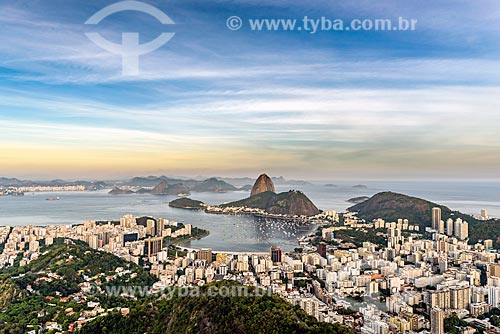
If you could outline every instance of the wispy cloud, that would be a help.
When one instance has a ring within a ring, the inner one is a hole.
[[[499,50],[486,42],[498,37],[499,5],[488,0],[476,7],[461,1],[452,20],[445,3],[433,2],[434,7],[389,1],[385,7],[367,0],[361,9],[359,3],[320,1],[314,3],[315,8],[287,1],[267,2],[251,0],[237,3],[229,2],[201,3],[169,2],[169,14],[176,17],[176,37],[163,48],[140,59],[141,74],[134,78],[121,76],[119,57],[103,51],[86,39],[83,21],[105,3],[37,2],[32,8],[13,3],[0,5],[2,30],[0,48],[0,140],[4,148],[3,163],[15,167],[36,168],[42,159],[47,170],[55,168],[54,157],[72,152],[72,163],[59,162],[68,169],[92,160],[93,167],[132,169],[132,163],[118,167],[120,159],[140,159],[140,170],[198,167],[215,173],[227,164],[235,170],[283,168],[299,175],[310,169],[325,176],[332,168],[341,173],[429,173],[451,168],[459,173],[483,170],[471,156],[479,156],[491,166],[500,167],[497,96],[500,92],[500,71]],[[225,14],[252,15],[264,7],[270,16],[300,17],[308,7],[310,15],[340,15],[346,18],[360,17],[413,16],[418,17],[421,30],[411,35],[384,34],[324,34],[317,36],[294,34],[253,34],[249,32],[230,32],[225,27]],[[117,38],[124,22],[123,18],[98,28],[104,35]],[[142,32],[148,38],[158,32],[144,23]],[[14,148],[19,150],[20,159],[12,159]],[[46,157],[37,155],[36,151],[47,152]]]

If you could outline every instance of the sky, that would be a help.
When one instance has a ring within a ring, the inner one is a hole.
[[[167,14],[176,24],[163,25],[150,15],[135,11],[124,11],[109,16],[97,25],[84,24],[93,14],[117,1],[34,0],[0,1],[0,176],[31,178],[112,178],[139,175],[185,175],[252,176],[264,172],[291,178],[318,179],[499,179],[500,160],[500,4],[497,0],[349,1],[246,0],[240,1],[143,1]],[[389,19],[396,20],[400,17],[417,20],[415,31],[251,31],[248,19],[301,19],[305,16],[316,19]],[[151,41],[163,32],[176,33],[170,41],[155,51],[140,57],[138,75],[122,75],[122,58],[97,46],[84,34],[95,31],[110,41],[120,44],[123,32],[139,32],[141,44]],[[244,25],[238,30],[227,29],[226,21],[230,16],[240,16]]]

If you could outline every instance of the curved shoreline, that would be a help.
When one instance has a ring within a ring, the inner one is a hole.
[[[191,236],[188,238],[183,238],[182,240],[178,240],[171,243],[170,245],[176,246],[177,247],[182,244],[184,244],[190,242],[194,240],[199,240],[206,237],[210,235],[210,231],[206,230],[204,231],[207,231],[201,234],[202,235],[195,236]]]

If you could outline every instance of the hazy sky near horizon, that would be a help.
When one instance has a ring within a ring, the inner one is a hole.
[[[34,0],[0,1],[0,176],[36,177],[94,177],[105,178],[146,174],[254,176],[264,171],[274,175],[306,179],[375,178],[498,178],[500,159],[500,4],[496,1],[425,0],[421,1],[284,1],[245,0],[241,1],[144,1],[167,13],[176,25],[163,26],[150,16],[135,12],[116,13],[97,26],[83,25],[98,10],[117,1]],[[251,31],[246,20],[256,18],[287,18],[301,20],[306,14],[309,18],[352,19],[417,19],[416,31],[320,31],[313,34],[306,31]],[[108,39],[119,43],[123,31],[140,33],[142,43],[152,40],[163,31],[176,32],[172,40],[154,52],[140,57],[140,75],[132,77],[121,76],[121,58],[95,46],[84,34],[97,31]],[[241,30],[231,31],[226,26],[227,17],[239,15],[245,23]]]

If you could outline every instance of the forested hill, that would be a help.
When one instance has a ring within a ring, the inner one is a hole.
[[[349,211],[354,212],[358,212],[358,216],[368,221],[379,218],[389,221],[396,221],[400,218],[404,219],[408,219],[410,223],[417,224],[422,228],[431,226],[432,216],[432,207],[438,207],[442,209],[442,220],[461,218],[469,223],[469,244],[474,244],[486,239],[492,239],[494,248],[500,249],[500,220],[491,219],[487,221],[481,221],[476,219],[470,215],[455,211],[445,206],[441,205],[422,199],[392,192],[382,192],[373,196],[369,199],[363,202],[350,207]]]
[[[40,257],[23,266],[19,262],[20,258],[16,259],[14,265],[0,270],[0,334],[17,334],[26,333],[48,322],[56,321],[61,324],[63,331],[67,330],[69,325],[76,322],[80,317],[80,313],[87,310],[85,299],[101,303],[107,307],[115,307],[121,305],[123,298],[110,298],[104,294],[95,294],[101,290],[83,289],[87,285],[99,289],[126,284],[136,286],[151,286],[157,279],[141,267],[104,251],[94,250],[81,241],[66,239],[55,239],[55,244],[43,248]]]
[[[170,333],[197,334],[206,334],[217,333],[221,334],[246,333],[256,334],[261,333],[289,334],[296,333],[324,333],[355,334],[352,330],[338,324],[321,323],[301,310],[298,306],[294,306],[277,296],[251,297],[226,297],[216,296],[208,297],[201,292],[200,296],[184,297],[175,297],[171,299],[144,299],[135,301],[131,307],[129,315],[123,316],[117,312],[111,313],[105,317],[99,318],[84,326],[79,334],[94,334],[98,333],[115,334],[143,333],[158,334]],[[217,282],[218,287],[237,284],[229,282]],[[211,285],[203,287],[201,291],[206,292]]]
[[[369,199],[363,202],[350,207],[349,211],[354,212],[358,212],[358,216],[368,221],[372,221],[374,219],[381,218],[387,221],[396,221],[400,218],[404,219],[408,219],[410,223],[417,224],[422,227],[431,226],[432,218],[432,207],[440,207],[442,211],[442,218],[445,222],[449,218],[455,219],[459,217],[471,223],[477,221],[472,216],[455,211],[443,205],[440,205],[423,199],[392,192],[382,192],[373,196]]]

